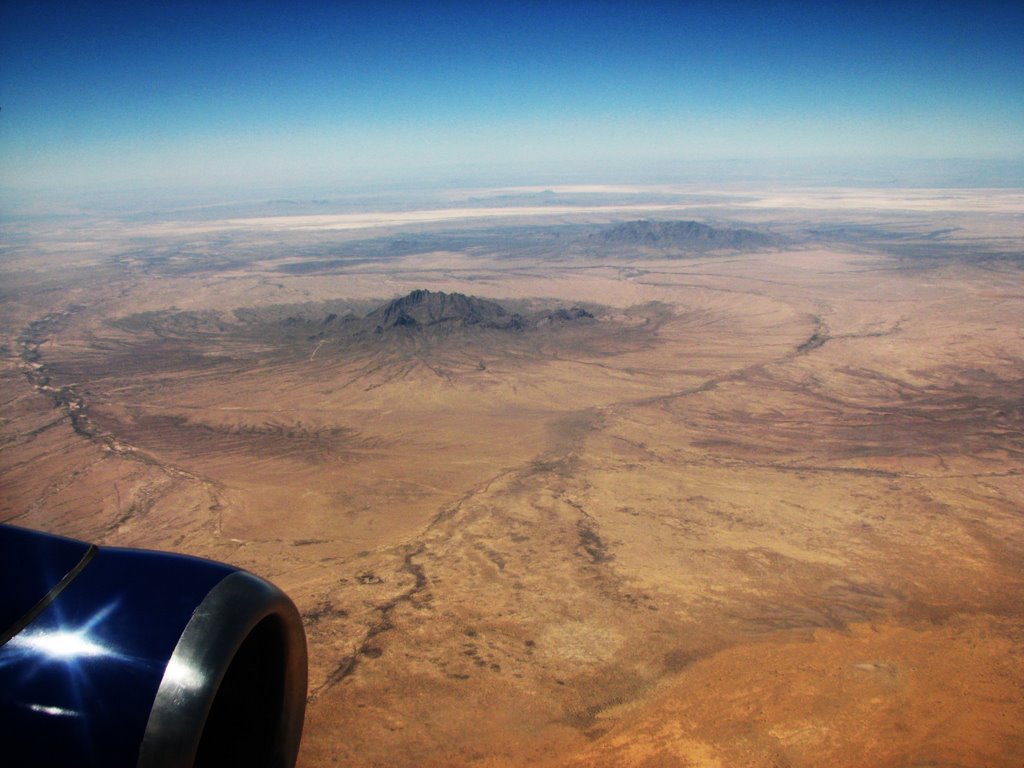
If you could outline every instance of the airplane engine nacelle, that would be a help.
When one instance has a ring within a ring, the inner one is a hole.
[[[9,766],[76,766],[162,768],[193,766],[293,767],[298,750],[305,708],[307,665],[305,636],[297,609],[279,589],[252,574],[212,561],[165,553],[102,547],[0,524],[0,765]]]

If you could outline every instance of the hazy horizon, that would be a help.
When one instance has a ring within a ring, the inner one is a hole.
[[[22,198],[37,198],[44,206],[67,195],[166,189],[220,195],[297,190],[351,190],[404,185],[442,186],[571,182],[696,183],[714,180],[938,186],[1003,186],[1024,184],[1024,48],[1017,37],[1024,15],[1017,4],[904,4],[896,9],[873,5],[844,9],[745,4],[518,3],[489,8],[459,2],[426,9],[409,4],[349,4],[332,8],[303,3],[284,9],[271,4],[110,5],[86,8],[64,3],[29,3],[0,11],[0,183],[8,209]]]

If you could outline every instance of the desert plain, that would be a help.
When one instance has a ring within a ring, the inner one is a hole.
[[[417,207],[301,204],[5,219],[0,250],[0,520],[110,545],[164,549],[226,561],[269,579],[289,593],[303,616],[310,652],[309,696],[299,766],[901,766],[1021,766],[1024,762],[1024,194],[1017,190],[586,188],[475,191]]]

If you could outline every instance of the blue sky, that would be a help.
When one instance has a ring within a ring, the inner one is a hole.
[[[643,174],[686,162],[917,158],[1023,159],[1024,149],[1024,3],[796,4],[748,3],[239,3],[210,1],[201,3],[4,3],[0,18],[0,183],[5,187],[279,185],[370,183],[418,179],[559,177]]]

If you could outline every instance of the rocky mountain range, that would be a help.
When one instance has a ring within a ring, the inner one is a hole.
[[[518,330],[526,327],[527,321],[518,314],[509,312],[498,303],[459,293],[446,293],[419,289],[391,301],[370,313],[365,319],[378,334],[395,328],[418,329],[440,326],[458,327],[477,326],[488,328]]]
[[[556,329],[599,322],[591,312],[579,306],[561,307],[520,313],[511,311],[494,301],[464,294],[419,289],[384,303],[364,314],[329,303],[325,305],[254,308],[235,313],[249,332],[267,340],[276,338],[283,342],[346,339],[353,343],[363,343],[373,339],[447,336],[454,333],[493,331],[514,333],[545,329]],[[139,315],[133,325],[159,326],[162,334],[180,326],[192,327],[195,323],[191,313],[172,313],[158,318]],[[287,315],[278,310],[286,309]]]
[[[700,251],[713,250],[751,250],[773,247],[781,244],[782,239],[777,236],[748,229],[725,227],[716,227],[694,221],[662,221],[638,220],[621,223],[590,236],[589,242],[598,245],[644,247],[663,249],[675,248]]]

